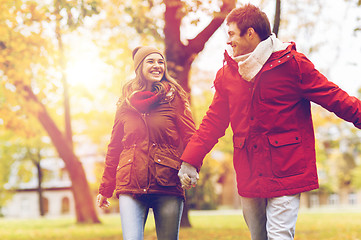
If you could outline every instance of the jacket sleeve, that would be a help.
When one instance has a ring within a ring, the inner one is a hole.
[[[303,54],[298,54],[300,55],[295,55],[299,70],[300,86],[302,96],[306,99],[320,105],[329,111],[335,113],[339,117],[346,121],[353,123],[357,128],[361,129],[361,101],[357,98],[353,96],[349,96],[347,93],[332,82],[328,81],[327,78],[314,68],[314,66],[311,61],[306,58]]]
[[[120,120],[120,107],[118,107],[116,114],[111,136],[110,142],[108,146],[105,162],[104,170],[99,189],[99,193],[104,196],[109,198],[112,197],[116,184],[116,171],[119,161],[119,156],[123,149],[122,141],[124,134],[124,130],[123,125]]]
[[[191,138],[184,151],[180,159],[196,167],[200,171],[205,155],[214,147],[220,137],[224,136],[226,130],[229,124],[230,119],[229,112],[229,107],[227,95],[223,93],[221,80],[222,80],[223,73],[222,68],[217,74],[214,84],[216,90],[211,104],[206,114],[203,118],[199,128]]]

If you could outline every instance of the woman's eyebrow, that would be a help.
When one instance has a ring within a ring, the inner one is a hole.
[[[154,60],[152,61],[157,60],[165,60],[162,58],[148,58],[145,60]]]

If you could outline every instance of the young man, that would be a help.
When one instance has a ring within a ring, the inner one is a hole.
[[[248,4],[234,10],[227,16],[228,34],[228,44],[234,49],[232,58],[225,52],[226,64],[218,71],[214,84],[216,91],[212,102],[199,128],[189,142],[181,158],[183,162],[179,175],[183,187],[188,189],[196,184],[204,156],[210,151],[224,133],[230,122],[233,131],[234,153],[234,167],[236,172],[238,192],[241,197],[244,218],[251,232],[252,240],[279,239],[293,239],[298,212],[301,192],[319,188],[316,168],[314,132],[312,123],[310,101],[318,104],[345,120],[353,123],[357,128],[361,128],[361,101],[349,95],[316,70],[311,62],[302,54],[296,51],[295,43],[283,43],[271,33],[269,19],[258,7]]]

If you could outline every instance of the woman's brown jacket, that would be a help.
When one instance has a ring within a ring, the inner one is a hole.
[[[191,114],[190,109],[185,107],[186,106],[177,92],[171,91],[171,95],[167,94],[167,97],[163,99],[154,107],[145,113],[141,113],[131,106],[126,103],[121,104],[118,108],[116,114],[110,142],[108,146],[104,171],[99,190],[99,193],[108,198],[112,196],[115,189],[117,198],[121,194],[141,195],[144,194],[164,194],[182,196],[184,197],[184,193],[177,175],[181,164],[180,155],[195,130],[195,126]]]

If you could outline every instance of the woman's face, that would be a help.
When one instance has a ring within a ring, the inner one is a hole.
[[[165,62],[161,55],[157,53],[152,53],[145,58],[143,62],[142,73],[146,81],[150,83],[156,82],[161,80],[163,77],[165,69]]]

